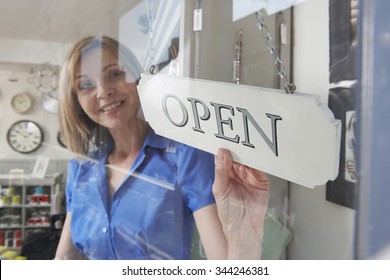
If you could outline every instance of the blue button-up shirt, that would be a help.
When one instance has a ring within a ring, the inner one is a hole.
[[[125,179],[109,202],[106,165],[108,153],[104,152],[94,153],[90,160],[77,161],[72,159],[69,163],[67,182],[67,211],[71,213],[71,236],[75,247],[91,259],[190,259],[192,239],[194,228],[193,212],[215,202],[211,190],[211,186],[214,179],[214,160],[212,155],[188,146],[157,135],[151,129],[146,138],[144,145]]]

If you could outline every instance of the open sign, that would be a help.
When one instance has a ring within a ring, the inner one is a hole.
[[[145,117],[155,131],[161,135],[215,154],[219,147],[228,148],[231,152],[234,160],[241,163],[261,170],[275,176],[309,187],[325,184],[329,180],[334,180],[338,175],[341,121],[335,119],[329,108],[321,103],[318,96],[301,93],[287,94],[283,91],[242,85],[160,75],[143,74],[138,89]]]

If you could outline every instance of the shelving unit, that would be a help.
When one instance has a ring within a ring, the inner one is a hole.
[[[57,213],[58,204],[57,199],[62,187],[62,173],[47,174],[44,178],[36,178],[26,174],[17,175],[13,174],[0,174],[0,183],[1,187],[0,192],[1,199],[0,204],[0,244],[8,248],[20,249],[24,239],[30,233],[36,231],[42,231],[49,230],[50,224],[50,216]]]

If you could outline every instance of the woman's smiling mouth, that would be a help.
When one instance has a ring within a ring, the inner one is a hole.
[[[102,108],[101,111],[103,112],[107,112],[112,110],[118,107],[123,104],[123,101],[120,101]]]

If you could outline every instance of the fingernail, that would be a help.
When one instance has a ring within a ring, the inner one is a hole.
[[[219,161],[223,161],[224,160],[224,156],[221,150],[219,148],[217,154],[217,158]]]

